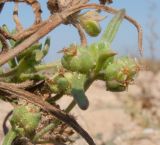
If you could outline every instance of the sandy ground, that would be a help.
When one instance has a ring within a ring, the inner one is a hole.
[[[160,104],[159,100],[160,96],[160,73],[154,74],[151,72],[141,72],[135,82],[136,85],[130,86],[127,92],[119,93],[112,93],[105,90],[104,82],[99,81],[95,82],[89,89],[87,92],[87,95],[90,101],[90,105],[88,110],[84,111],[80,110],[77,106],[71,113],[76,117],[78,121],[91,135],[94,139],[98,145],[160,145],[160,115],[159,108]],[[3,119],[7,113],[12,107],[8,104],[1,101],[0,104],[0,126],[2,126]],[[64,108],[72,98],[66,96],[59,102]],[[85,145],[84,140],[77,136],[77,141],[73,144],[78,145]],[[2,131],[2,127],[0,127],[0,139],[2,142],[3,135]]]

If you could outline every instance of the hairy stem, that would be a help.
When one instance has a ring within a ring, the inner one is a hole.
[[[10,129],[8,133],[7,133],[5,137],[2,145],[11,145],[14,139],[16,138],[17,134],[14,130],[13,132],[13,129]]]

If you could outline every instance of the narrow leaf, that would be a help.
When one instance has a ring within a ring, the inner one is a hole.
[[[116,35],[122,21],[125,15],[125,9],[121,9],[121,10],[117,12],[117,13],[112,19],[108,25],[103,35],[102,36],[101,40],[106,42],[106,41],[111,44]]]
[[[89,104],[89,102],[86,95],[85,96],[84,85],[86,78],[86,76],[81,74],[77,74],[77,72],[73,78],[72,83],[72,88],[71,93],[79,107],[83,110],[86,110],[88,108]]]

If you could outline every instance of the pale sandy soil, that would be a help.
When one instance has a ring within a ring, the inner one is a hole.
[[[141,72],[138,77],[136,81],[136,85],[130,86],[127,92],[120,93],[116,93],[106,92],[103,82],[97,81],[91,86],[87,92],[87,95],[90,101],[90,106],[88,110],[84,111],[80,110],[77,106],[72,112],[72,113],[77,119],[80,123],[91,135],[94,139],[98,145],[160,145],[160,113],[159,108],[160,104],[159,100],[160,96],[160,73],[156,74],[156,75],[151,72]],[[2,121],[6,114],[11,108],[10,105],[0,101],[0,126],[2,126]],[[66,96],[59,102],[64,108],[72,98]],[[83,140],[78,138],[74,145],[84,145],[86,144]],[[3,136],[2,131],[2,127],[0,129],[0,139],[1,141]]]

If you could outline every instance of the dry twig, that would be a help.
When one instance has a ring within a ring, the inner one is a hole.
[[[18,17],[18,2],[16,2],[15,5],[13,13],[13,19],[16,25],[16,31],[19,32],[23,30],[23,26],[22,26]]]
[[[75,23],[73,24],[78,31],[80,37],[81,43],[81,45],[85,47],[87,45],[87,41],[84,31],[79,23]]]

